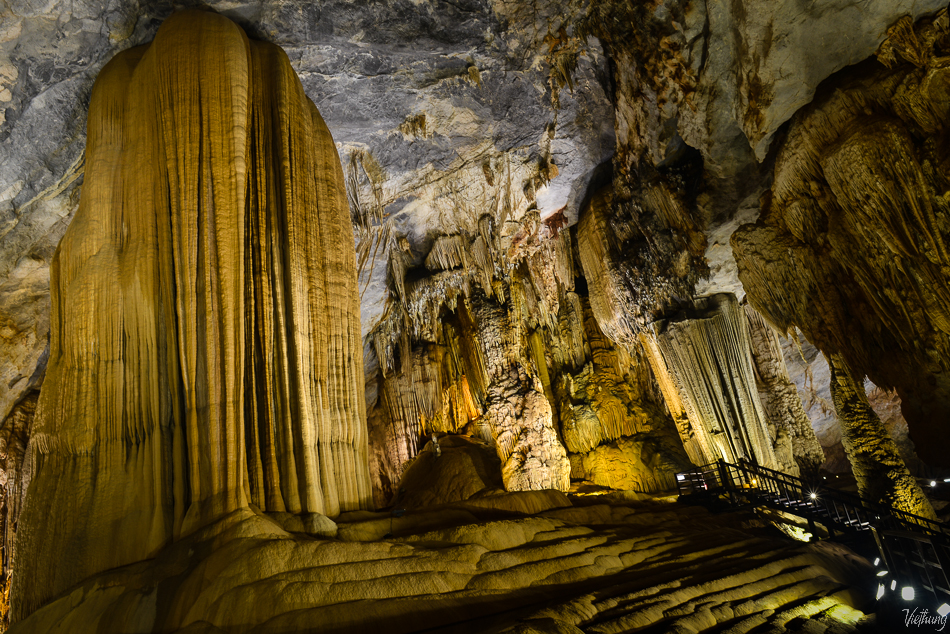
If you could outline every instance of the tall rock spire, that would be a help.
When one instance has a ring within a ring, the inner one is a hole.
[[[39,403],[29,457],[33,475],[19,527],[14,619],[21,618],[80,580],[103,570],[148,558],[171,541],[251,503],[263,510],[334,514],[370,505],[358,298],[353,240],[340,162],[329,131],[279,47],[252,41],[231,21],[211,13],[190,10],[170,17],[150,45],[120,53],[101,73],[90,101],[86,171],[79,211],[59,247],[52,270],[52,327],[49,369]]]

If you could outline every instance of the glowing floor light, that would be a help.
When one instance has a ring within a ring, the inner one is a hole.
[[[896,587],[896,579],[891,581],[890,590],[893,591]]]
[[[881,561],[879,557],[874,560],[874,564],[872,565],[876,566],[879,565],[880,561]]]
[[[885,590],[885,586],[883,584],[880,584],[877,591],[876,595],[876,599],[879,600],[884,594]]]
[[[879,577],[887,576],[888,572],[887,570],[883,570],[877,573],[878,578]]]
[[[913,600],[915,596],[915,590],[911,587],[903,587],[901,590],[901,597],[905,600],[909,601]]]
[[[949,612],[950,614],[950,605],[943,603],[937,610],[938,615],[942,617],[946,617]]]

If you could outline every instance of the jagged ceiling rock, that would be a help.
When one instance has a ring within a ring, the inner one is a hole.
[[[621,152],[627,147],[636,160],[643,154],[655,165],[660,165],[682,149],[682,141],[702,152],[714,176],[736,175],[746,169],[754,159],[763,160],[778,128],[811,99],[820,82],[836,71],[871,56],[885,36],[886,29],[903,16],[919,17],[946,8],[943,0],[920,2],[905,0],[868,4],[851,2],[801,4],[768,0],[708,1],[670,0],[653,3],[592,2],[592,32],[603,36],[612,55],[627,48],[627,54],[614,55],[618,62],[618,133]],[[842,37],[843,25],[847,25],[847,37]]]
[[[950,230],[947,193],[950,188],[950,161],[946,152],[950,101],[950,38],[946,11],[914,28],[909,18],[895,25],[877,60],[868,60],[796,117],[777,157],[774,180],[765,213],[755,225],[743,225],[731,238],[742,281],[751,303],[783,332],[796,325],[825,354],[841,354],[853,371],[869,377],[877,386],[897,389],[921,458],[935,464],[946,463],[946,435],[933,421],[945,420],[950,410],[947,358],[950,354],[950,296],[946,291]]]
[[[502,183],[508,183],[515,217],[535,205],[543,218],[562,210],[573,224],[592,178],[614,152],[616,126],[622,157],[648,156],[658,166],[682,156],[680,137],[703,152],[710,173],[741,172],[752,160],[753,145],[760,156],[778,126],[811,97],[816,84],[833,71],[869,55],[890,23],[905,12],[915,16],[940,8],[938,1],[875,3],[872,8],[834,2],[809,5],[808,11],[789,15],[790,6],[765,2],[557,3],[526,3],[518,1],[416,2],[211,2],[200,3],[234,18],[251,34],[284,46],[309,95],[320,107],[345,156],[371,156],[380,171],[354,169],[349,189],[373,205],[369,212],[388,216],[414,261],[424,256],[433,237],[466,223],[467,210],[484,208]],[[0,278],[15,286],[14,271],[24,256],[41,263],[34,276],[42,276],[51,255],[39,244],[56,244],[75,210],[82,171],[83,123],[93,78],[113,53],[149,40],[162,20],[183,3],[118,0],[107,2],[6,2],[0,13]],[[0,416],[22,395],[42,353],[46,329],[40,319],[34,327],[0,340],[0,383],[13,386],[0,395]],[[384,315],[389,242],[363,268],[363,335]],[[709,252],[707,257],[726,282],[704,286],[704,292],[736,290],[729,255]],[[21,305],[5,296],[0,301],[0,318],[11,325],[25,321]],[[834,36],[845,21],[850,26],[848,39]],[[715,197],[701,204],[720,211],[723,203]],[[599,36],[606,45],[581,38],[585,32]],[[714,236],[709,249],[723,246]]]

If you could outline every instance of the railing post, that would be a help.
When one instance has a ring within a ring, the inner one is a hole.
[[[734,488],[731,475],[727,467],[725,460],[720,458],[717,463],[721,485],[726,489],[730,491]]]

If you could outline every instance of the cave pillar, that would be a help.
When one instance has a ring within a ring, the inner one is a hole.
[[[570,463],[554,426],[551,406],[544,393],[540,378],[535,370],[521,358],[507,312],[495,301],[482,297],[477,297],[467,301],[476,329],[476,336],[486,378],[487,394],[485,413],[502,467],[503,482],[508,491],[551,489],[567,490],[570,485]]]
[[[260,510],[331,514],[371,506],[355,254],[342,170],[331,135],[283,52],[269,43],[253,42],[229,19],[206,11],[186,11],[168,18],[151,44],[120,52],[99,74],[90,100],[84,181],[79,207],[57,250],[51,268],[51,325],[49,365],[37,408],[26,460],[33,471],[18,526],[13,587],[13,620],[20,619],[76,583],[99,572],[152,557],[171,542],[253,504]]]
[[[776,455],[777,459],[785,464],[785,471],[789,473],[799,471],[803,474],[816,474],[824,459],[824,453],[805,412],[800,395],[789,376],[778,334],[753,307],[746,304],[744,308],[749,330],[753,360],[763,405],[770,427],[774,427],[773,438],[785,437],[790,444],[790,456]],[[793,461],[788,465],[790,457]]]
[[[838,354],[833,354],[828,356],[831,373],[831,392],[841,428],[842,443],[851,465],[861,495],[872,500],[882,502],[905,512],[936,520],[936,513],[915,479],[910,473],[900,456],[895,443],[870,405],[861,381],[856,378],[845,360]]]

